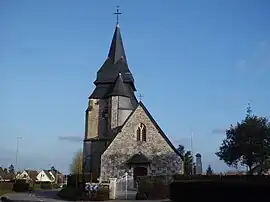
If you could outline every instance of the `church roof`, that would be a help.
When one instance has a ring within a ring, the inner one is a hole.
[[[97,77],[94,83],[97,85],[97,84],[104,83],[113,83],[117,77],[119,73],[122,73],[124,82],[129,82],[133,84],[134,89],[135,91],[134,83],[134,79],[128,67],[127,61],[124,48],[120,31],[120,27],[118,23],[115,29],[110,48],[109,50],[108,57],[102,66],[97,73]]]
[[[109,91],[111,88],[112,84],[101,84],[97,85],[92,93],[89,97],[90,100],[90,98],[99,99],[104,98],[108,96]]]
[[[108,58],[112,59],[112,60],[115,65],[117,61],[121,59],[122,61],[127,62],[127,61],[123,44],[121,35],[120,28],[119,24],[117,23],[114,33],[113,37],[109,51],[108,56]]]
[[[127,61],[123,44],[121,35],[120,30],[119,24],[117,24],[114,33],[109,51],[108,56],[104,63],[98,71],[96,79],[94,83],[97,86],[89,97],[89,98],[93,98],[100,99],[108,97],[112,92],[116,84],[116,81],[118,81],[119,73],[122,75],[122,81],[123,85],[126,85],[126,88],[130,88],[129,93],[133,94],[133,95],[128,95],[134,97],[134,93],[136,90],[134,83],[134,78],[128,67]],[[126,95],[128,93],[125,93],[125,97]],[[116,85],[119,86],[119,84]]]
[[[173,150],[174,152],[180,156],[182,160],[184,159],[183,155],[179,152],[171,142],[166,135],[162,130],[158,124],[154,119],[150,113],[147,109],[142,102],[141,100],[140,102],[139,102],[137,107],[141,106],[143,110],[144,110],[146,114],[157,129],[161,135],[167,143]],[[132,118],[133,113],[136,111],[136,107],[133,111],[128,117],[123,124],[122,127],[124,127],[127,122],[128,121],[131,116]]]
[[[126,160],[126,164],[147,164],[152,162],[143,154],[139,152],[140,153],[138,153],[134,155],[127,161]]]
[[[130,90],[129,90],[127,85],[123,80],[122,75],[120,72],[119,74],[114,85],[110,94],[110,96],[119,96],[130,97]]]

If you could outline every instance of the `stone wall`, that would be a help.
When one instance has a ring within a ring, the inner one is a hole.
[[[113,129],[117,127],[118,125],[118,96],[113,96],[110,100],[110,125],[111,129]]]
[[[85,122],[86,120],[85,135],[85,139],[94,138],[98,136],[103,136],[106,134],[107,134],[108,125],[108,121],[106,117],[104,115],[105,109],[108,110],[108,103],[107,99],[90,99],[89,102],[88,106],[88,110],[86,112],[86,117]]]
[[[99,122],[100,117],[99,116],[99,109],[100,111],[99,104],[99,99],[91,99],[89,100],[88,109],[86,113],[86,120],[85,135],[85,139],[93,138],[98,136]]]
[[[181,159],[167,143],[145,112],[143,108],[139,105],[135,110],[135,111],[123,127],[121,132],[117,135],[106,151],[102,154],[101,159],[101,178],[107,180],[108,178],[121,176],[126,172],[125,162],[134,155],[140,152],[149,158],[152,162],[149,168],[149,175],[168,175],[177,174],[181,172],[182,167],[182,163]],[[141,122],[146,126],[146,134],[147,132],[146,142],[137,142],[136,133],[137,128]]]

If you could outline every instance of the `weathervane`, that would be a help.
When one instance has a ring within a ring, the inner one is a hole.
[[[119,6],[117,6],[116,12],[114,14],[116,15],[117,23],[118,25],[119,23],[119,15],[123,14],[119,11]]]

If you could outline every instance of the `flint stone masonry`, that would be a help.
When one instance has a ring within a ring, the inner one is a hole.
[[[124,126],[120,132],[102,155],[101,158],[101,173],[100,173],[102,180],[107,180],[110,178],[123,176],[125,172],[129,169],[124,163],[134,155],[140,152],[150,159],[152,161],[148,169],[148,175],[168,175],[177,174],[182,172],[182,161],[179,155],[174,152],[174,151],[162,136],[157,129],[145,112],[143,108],[139,105]],[[137,142],[136,133],[137,128],[141,122],[146,126],[146,142]]]
[[[111,129],[113,129],[117,127],[118,125],[118,101],[119,97],[117,96],[113,96],[111,99]]]

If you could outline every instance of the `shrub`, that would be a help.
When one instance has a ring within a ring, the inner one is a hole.
[[[266,176],[244,175],[191,175],[193,176],[187,175],[173,175],[173,180],[176,181],[182,181],[193,180],[197,180],[201,181],[206,180],[206,181],[211,180],[211,181],[214,180],[214,181],[219,180],[238,180],[236,181],[243,180],[261,181],[270,181],[270,176]]]
[[[17,182],[13,184],[13,190],[16,192],[25,192],[29,190],[29,184],[24,182],[18,182],[17,180]]]
[[[154,200],[157,199],[165,199],[169,197],[169,186],[166,182],[168,181],[163,178],[158,177],[156,178],[151,178],[153,179],[147,178],[141,178],[139,179],[139,183],[137,197],[139,199],[145,199],[145,198]]]
[[[58,196],[62,198],[62,199],[69,200],[76,200],[80,197],[82,192],[81,191],[81,190],[76,188],[72,186],[66,186],[68,187],[64,187],[58,194]]]
[[[74,175],[69,175],[67,178],[67,184],[68,188],[69,186],[76,187],[76,176]]]
[[[82,182],[83,182],[83,175],[72,174],[74,175],[69,175],[67,179],[67,186],[79,187],[78,186],[78,184]]]

